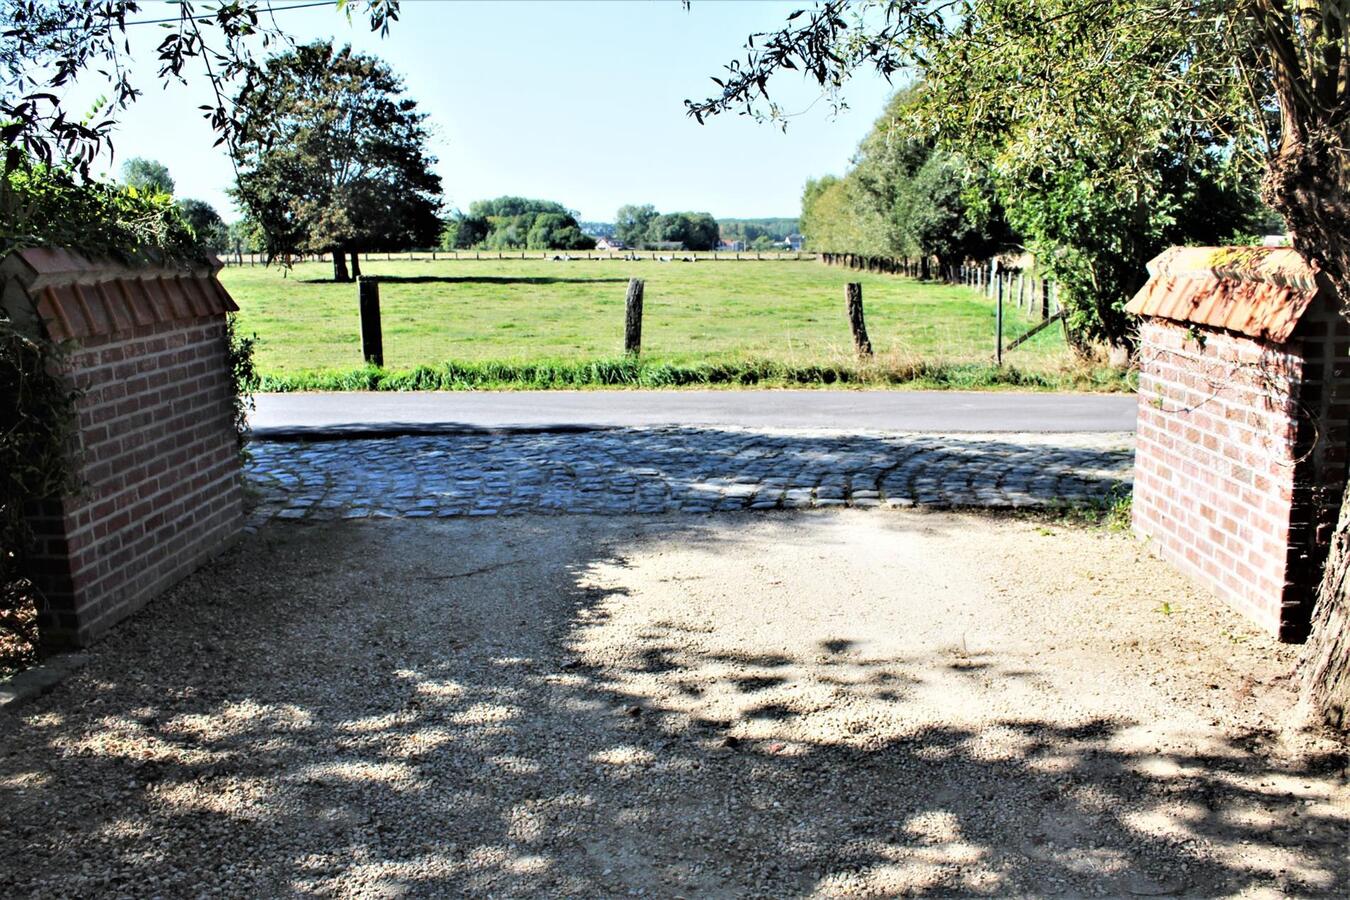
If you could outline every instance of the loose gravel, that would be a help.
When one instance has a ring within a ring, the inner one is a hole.
[[[567,516],[269,524],[97,645],[87,666],[48,695],[0,718],[0,896],[31,897],[325,896],[844,897],[910,894],[1026,896],[1345,896],[1350,818],[1344,746],[1296,726],[1289,673],[1297,651],[1268,639],[1211,597],[1192,588],[1127,536],[974,514],[838,510],[696,516]]]

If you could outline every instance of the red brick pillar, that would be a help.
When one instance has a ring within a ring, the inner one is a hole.
[[[37,583],[47,603],[40,616],[43,640],[52,644],[85,645],[189,573],[236,536],[242,523],[242,487],[224,330],[226,314],[237,308],[216,278],[219,262],[190,268],[137,268],[89,260],[66,251],[42,249],[16,252],[0,263],[4,310],[18,326],[36,330],[63,348],[62,373],[77,390],[78,449],[73,458],[82,490],[38,510],[31,522],[41,539]]]

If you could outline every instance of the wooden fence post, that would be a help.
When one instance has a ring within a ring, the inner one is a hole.
[[[629,282],[626,296],[625,335],[625,354],[636,355],[640,354],[644,280],[631,278]]]
[[[382,368],[384,364],[379,298],[379,282],[373,278],[361,278],[358,282],[358,291],[362,352],[363,360]]]
[[[873,357],[873,349],[865,328],[864,312],[862,294],[862,285],[858,283],[848,283],[846,287],[846,310],[856,352],[861,357]]]
[[[1049,279],[1042,279],[1041,287],[1040,310],[1040,319],[1044,320],[1048,318],[1050,314],[1050,304],[1052,284]]]
[[[996,285],[996,365],[1001,368],[1003,360],[1004,305],[1005,281],[1003,272],[995,271]]]

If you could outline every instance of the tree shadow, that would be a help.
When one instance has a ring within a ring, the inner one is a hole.
[[[262,498],[263,516],[291,508],[306,518],[338,517],[353,509],[367,509],[381,493],[388,502],[374,504],[386,515],[405,513],[382,487],[397,483],[424,500],[442,498],[437,514],[455,516],[483,508],[509,514],[705,512],[838,505],[879,505],[893,500],[933,507],[990,506],[1030,507],[1103,502],[1128,479],[1133,453],[1058,445],[1042,437],[787,433],[752,433],[698,426],[643,429],[560,429],[542,427],[473,432],[455,423],[423,423],[406,429],[387,424],[356,428],[365,436],[356,441],[349,426],[340,435],[318,430],[273,430],[252,445],[251,474]],[[306,446],[310,442],[325,442],[321,453]]]
[[[390,895],[611,896],[638,890],[656,896],[1183,894],[1202,896],[1264,890],[1336,897],[1346,888],[1344,753],[1326,751],[1285,759],[1276,734],[1261,728],[1168,746],[1144,735],[1153,724],[1078,712],[1058,718],[990,716],[978,723],[907,717],[916,695],[977,674],[997,685],[1037,685],[1060,674],[991,653],[875,654],[849,630],[779,650],[724,646],[717,627],[674,615],[613,636],[631,599],[620,576],[638,553],[665,546],[725,546],[706,520],[683,516],[636,530],[598,519],[526,519],[496,530],[472,522],[279,525],[261,531],[112,634],[83,671],[18,714],[0,712],[0,851],[9,895],[89,895],[153,883],[165,895],[196,893],[205,875],[223,893],[368,893]],[[812,687],[836,692],[825,709],[799,698]],[[868,729],[882,713],[900,724]],[[854,707],[866,713],[824,727]]]

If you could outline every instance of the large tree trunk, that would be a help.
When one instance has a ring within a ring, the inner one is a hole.
[[[1350,724],[1347,712],[1350,707],[1350,600],[1346,597],[1350,589],[1350,488],[1348,488],[1341,505],[1340,520],[1330,549],[1318,598],[1313,614],[1312,629],[1300,664],[1304,699],[1321,718],[1335,728],[1346,729]]]
[[[335,282],[348,282],[352,279],[349,274],[346,262],[346,257],[343,251],[334,249],[332,253],[333,269],[334,273],[333,277]]]
[[[1285,217],[1295,248],[1326,276],[1339,294],[1343,315],[1350,314],[1350,212],[1350,174],[1341,150],[1343,122],[1313,128],[1287,115],[1293,101],[1282,96],[1284,118],[1281,147],[1271,164],[1265,185],[1266,200]],[[1337,528],[1331,542],[1316,603],[1309,637],[1300,664],[1303,698],[1323,721],[1342,729],[1348,725],[1346,711],[1350,703],[1350,485],[1342,498]]]
[[[359,251],[357,250],[350,251],[352,278],[355,279],[360,279],[362,274],[360,266]]]

